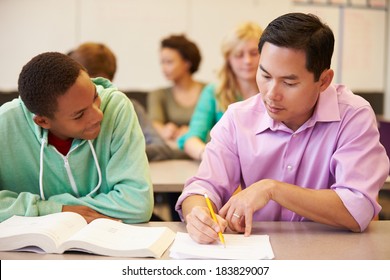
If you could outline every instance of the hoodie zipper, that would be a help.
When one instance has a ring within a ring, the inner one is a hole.
[[[75,181],[71,170],[70,167],[68,159],[68,156],[64,157],[64,165],[67,172],[70,183],[73,190],[78,197],[79,195]]]
[[[72,190],[73,190],[77,197],[79,197],[79,194],[75,180],[71,170],[68,158],[68,155],[77,148],[78,148],[79,145],[78,145],[69,151],[67,156],[65,156],[59,152],[56,148],[53,147],[56,152],[63,158],[64,162],[64,166],[66,170],[71,186]]]

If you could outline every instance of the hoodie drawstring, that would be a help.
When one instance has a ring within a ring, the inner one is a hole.
[[[47,142],[45,138],[41,138],[40,160],[39,184],[41,200],[45,200],[45,198],[43,188],[43,164],[44,152],[44,148]],[[99,164],[94,147],[93,146],[91,140],[88,140],[89,145],[93,156],[95,165],[98,173],[98,178],[99,178],[97,186],[86,196],[90,196],[94,193],[100,188],[102,180],[101,170]]]
[[[88,142],[90,146],[92,154],[94,158],[95,164],[98,174],[99,180],[97,186],[86,196],[90,196],[94,193],[99,189],[101,184],[102,178],[101,172],[99,164],[94,147],[93,146],[91,140],[88,140]]]
[[[39,179],[40,195],[42,200],[45,200],[45,198],[43,190],[43,163],[44,147],[46,143],[46,139],[44,138],[42,138],[41,141],[40,158],[40,166]]]

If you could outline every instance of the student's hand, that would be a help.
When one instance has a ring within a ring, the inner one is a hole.
[[[175,136],[178,130],[178,126],[173,123],[169,122],[170,123],[165,124],[163,130],[163,135],[162,135],[164,139],[169,140],[175,140]]]
[[[199,243],[203,244],[207,244],[212,243],[219,240],[218,232],[220,231],[224,232],[227,226],[226,220],[222,218],[218,215],[216,215],[219,225],[212,219],[208,207],[196,206],[191,211],[186,217],[186,221],[187,223],[186,227],[189,234],[192,239]]]
[[[175,140],[181,136],[188,132],[189,127],[185,125],[178,127],[174,136],[175,138]]]
[[[269,202],[271,198],[271,194],[270,192],[273,185],[273,180],[262,180],[253,184],[247,188],[239,192],[235,195],[231,197],[227,203],[220,209],[219,214],[221,217],[225,218],[228,223],[230,229],[237,232],[244,232],[245,236],[249,236],[252,230],[253,214],[256,211],[262,208]]]
[[[119,221],[121,220],[117,219],[101,214],[98,212],[86,206],[76,205],[63,205],[62,210],[62,212],[74,212],[79,214],[84,217],[87,222],[88,223],[89,223],[96,219],[101,218],[105,218]]]

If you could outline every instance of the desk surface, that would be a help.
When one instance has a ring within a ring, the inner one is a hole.
[[[339,259],[348,260],[369,260],[390,259],[390,221],[372,221],[366,231],[362,233],[353,233],[348,231],[336,229],[325,225],[311,222],[257,222],[254,226],[253,233],[260,234],[268,234],[275,255],[275,259],[284,260],[335,260]],[[0,260],[7,260],[17,259],[22,260],[58,260],[69,259],[73,260],[90,259],[116,259],[114,258],[72,252],[60,255],[52,254],[42,254],[22,252],[0,252]],[[167,226],[176,232],[180,231],[185,233],[185,224],[180,222],[151,222],[142,226]],[[164,254],[162,259],[169,259],[169,248]]]
[[[190,160],[167,160],[163,161],[150,162],[150,166],[151,178],[154,190],[154,192],[181,192],[185,183],[187,179],[195,175],[198,169],[200,163],[198,161]]]

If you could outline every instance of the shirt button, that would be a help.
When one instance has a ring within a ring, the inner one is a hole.
[[[288,165],[287,168],[290,172],[291,171],[293,167],[291,166],[293,165]]]

